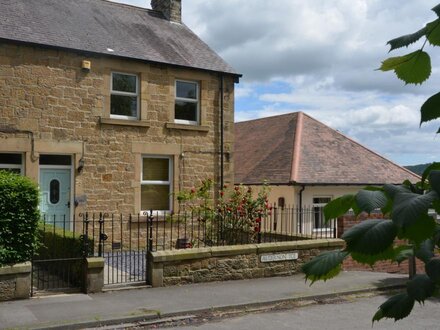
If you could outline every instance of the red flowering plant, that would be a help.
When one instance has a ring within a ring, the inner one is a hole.
[[[179,212],[184,214],[192,219],[196,219],[198,223],[203,229],[205,244],[213,245],[222,244],[237,244],[257,242],[262,226],[262,220],[270,214],[272,208],[267,199],[268,187],[265,183],[256,195],[251,188],[242,185],[229,188],[225,186],[219,192],[216,207],[214,207],[213,190],[213,181],[209,179],[202,181],[200,186],[179,192],[176,196],[179,203]]]
[[[220,191],[219,202],[217,206],[219,225],[222,230],[222,238],[228,244],[241,243],[253,243],[258,242],[258,235],[261,231],[263,219],[270,215],[272,208],[268,201],[267,195],[269,188],[265,183],[259,191],[258,194],[254,194],[252,188],[240,185],[226,191],[224,190]]]

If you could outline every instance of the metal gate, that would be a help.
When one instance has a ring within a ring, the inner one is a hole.
[[[88,213],[80,214],[78,218],[71,220],[64,216],[45,216],[39,229],[41,246],[34,255],[32,263],[32,295],[50,292],[73,292],[84,291],[84,283],[87,257],[103,257],[105,261],[104,272],[104,285],[109,286],[147,282],[147,256],[153,245],[153,219],[152,212],[143,216],[121,215],[102,213]]]
[[[40,245],[33,256],[32,265],[31,288],[31,295],[58,292],[77,292],[82,290],[84,286],[84,271],[85,259],[89,250],[89,241],[87,235],[87,224],[81,219],[69,219],[69,217],[57,215],[50,216],[44,215],[43,220],[38,229],[40,240]]]
[[[97,243],[95,255],[104,258],[105,262],[104,275],[104,285],[108,286],[123,285],[129,283],[147,284],[147,257],[152,245],[152,224],[153,218],[151,213],[144,216],[120,215],[101,213],[97,217],[93,214],[91,219],[87,214],[88,221],[92,223],[93,232],[92,236]]]

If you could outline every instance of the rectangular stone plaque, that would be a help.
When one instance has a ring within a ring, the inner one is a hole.
[[[294,260],[298,259],[298,253],[296,252],[291,252],[293,253],[288,253],[270,254],[262,255],[260,259],[261,262],[274,262],[281,261]]]

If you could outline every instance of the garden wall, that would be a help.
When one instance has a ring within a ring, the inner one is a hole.
[[[0,267],[0,301],[12,300],[17,299],[25,299],[30,297],[31,281],[31,265],[30,261],[25,263],[18,264],[11,266],[6,266]]]
[[[289,242],[252,244],[237,246],[225,246],[205,248],[197,248],[181,250],[149,252],[149,261],[148,272],[149,282],[155,287],[204,282],[259,278],[264,277],[293,275],[300,272],[300,268],[303,264],[324,251],[340,249],[344,246],[344,241],[337,239],[318,239],[320,240]]]

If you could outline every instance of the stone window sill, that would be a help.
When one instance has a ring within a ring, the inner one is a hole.
[[[189,125],[185,124],[179,124],[171,122],[167,122],[166,124],[166,128],[171,129],[187,130],[203,132],[207,132],[209,131],[209,127],[207,126]]]
[[[100,117],[99,121],[101,125],[118,125],[123,126],[142,127],[147,128],[151,126],[148,122],[136,120],[129,120],[110,118],[106,118]]]

